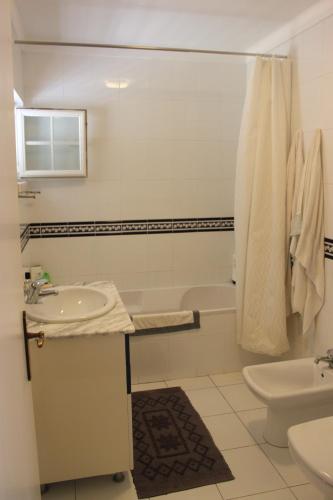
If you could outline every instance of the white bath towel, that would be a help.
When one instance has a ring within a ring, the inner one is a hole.
[[[314,138],[307,155],[304,168],[303,180],[300,185],[300,190],[297,201],[297,212],[298,218],[294,233],[298,233],[296,247],[293,251],[294,261],[292,272],[292,310],[300,314],[303,321],[303,334],[309,330],[324,301],[324,217],[323,194],[323,179],[321,155],[321,130],[316,130]]]
[[[297,208],[297,199],[301,184],[304,184],[303,176],[304,168],[303,143],[303,133],[300,129],[296,133],[293,139],[289,154],[287,168],[287,189],[286,212],[286,260],[287,264],[286,277],[286,309],[287,315],[290,315],[292,311],[291,300],[291,280],[292,269],[291,258],[294,254],[293,248],[298,240],[299,232],[295,230],[299,216]]]

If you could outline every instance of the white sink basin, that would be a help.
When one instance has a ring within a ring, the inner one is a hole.
[[[107,295],[99,289],[86,286],[65,286],[56,288],[58,295],[54,295],[40,296],[38,304],[27,304],[27,314],[29,318],[35,321],[47,323],[64,323],[82,321],[98,317],[110,311],[115,305],[115,299]]]

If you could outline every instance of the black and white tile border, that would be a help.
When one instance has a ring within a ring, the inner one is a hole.
[[[30,224],[30,238],[51,237],[64,237],[100,235],[115,235],[138,234],[186,232],[211,231],[233,231],[234,227],[234,222],[232,217],[223,218],[216,217],[216,218],[167,219],[112,221],[96,221],[72,222],[36,223]]]
[[[234,231],[234,221],[233,217],[213,217],[211,218],[198,218],[164,219],[131,220],[123,221],[94,221],[70,222],[35,223],[25,226],[24,233],[21,232],[21,246],[22,252],[25,247],[29,238],[48,238],[67,237],[121,235],[150,234],[173,233],[220,231]],[[24,245],[23,242],[23,233],[24,235]]]
[[[46,238],[67,237],[123,235],[148,234],[176,233],[226,231],[234,231],[234,217],[213,217],[211,218],[195,218],[132,220],[122,221],[99,221],[77,222],[64,222],[44,223],[20,224],[20,231],[21,251],[24,250],[30,238]],[[325,258],[333,260],[333,239],[325,238]]]
[[[333,239],[325,238],[325,258],[333,260]]]
[[[29,240],[30,230],[29,224],[20,224],[20,235],[21,253],[24,250]]]

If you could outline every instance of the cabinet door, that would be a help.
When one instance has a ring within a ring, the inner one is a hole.
[[[18,162],[18,169],[20,177],[79,177],[86,176],[86,111],[52,110],[18,109],[16,117],[16,127]]]
[[[48,483],[78,478],[108,474],[128,470],[132,467],[131,432],[130,426],[131,418],[129,414],[130,406],[126,389],[126,367],[124,335],[120,334],[100,335],[46,340],[42,349],[38,349],[35,342],[30,342],[32,385],[41,482]]]

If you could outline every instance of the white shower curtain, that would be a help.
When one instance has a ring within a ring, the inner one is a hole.
[[[286,60],[257,58],[247,94],[240,136],[236,177],[235,210],[237,287],[237,320],[238,342],[244,349],[254,352],[278,356],[289,349],[286,322],[286,296],[285,287],[286,265],[286,193],[287,175],[286,170],[289,146],[290,126],[290,95],[291,91],[290,62]]]

